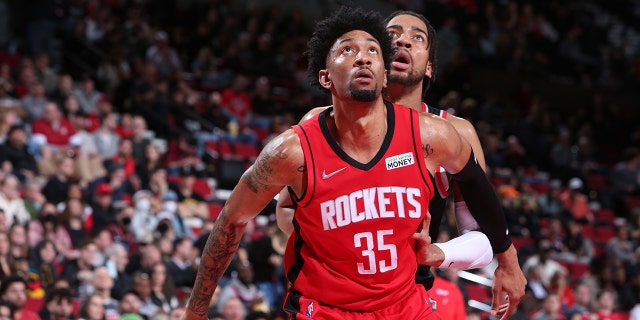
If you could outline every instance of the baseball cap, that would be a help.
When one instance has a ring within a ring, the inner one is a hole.
[[[106,183],[101,183],[97,186],[96,190],[96,194],[110,194],[112,193],[112,189],[110,185]]]

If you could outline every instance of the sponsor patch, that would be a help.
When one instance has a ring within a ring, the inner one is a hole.
[[[407,153],[406,153],[390,157],[389,157],[385,159],[386,165],[387,170],[391,170],[407,166],[412,165],[416,162],[414,158],[413,153],[409,152]]]

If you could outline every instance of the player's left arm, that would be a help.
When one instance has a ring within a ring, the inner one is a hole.
[[[506,220],[501,206],[493,187],[482,170],[477,170],[484,167],[484,155],[476,132],[471,123],[463,119],[452,117],[451,122],[460,135],[462,143],[460,153],[465,154],[465,140],[471,146],[475,164],[470,159],[460,171],[448,171],[458,173],[453,177],[458,182],[459,190],[466,202],[464,209],[472,214],[475,219],[479,224],[482,231],[489,236],[490,242],[499,264],[494,276],[492,313],[503,315],[502,319],[508,319],[515,311],[518,304],[524,295],[526,280],[518,264],[517,253],[507,232]],[[509,300],[509,307],[500,306],[499,298],[504,290]],[[455,155],[455,150],[451,150]]]

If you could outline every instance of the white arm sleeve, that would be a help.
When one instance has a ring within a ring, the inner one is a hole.
[[[463,234],[466,232],[474,230],[479,230],[480,228],[477,222],[474,218],[469,210],[465,201],[459,201],[455,203],[455,215],[457,223],[458,229],[459,234]]]
[[[432,243],[444,251],[445,259],[439,268],[454,268],[464,270],[485,267],[493,260],[493,252],[489,241],[486,235],[477,231],[469,231],[469,232],[443,243]]]

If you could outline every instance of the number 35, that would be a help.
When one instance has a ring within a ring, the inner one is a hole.
[[[397,250],[395,244],[389,244],[385,243],[385,236],[393,234],[393,230],[377,230],[375,237],[375,241],[373,232],[362,232],[354,235],[354,244],[357,249],[362,247],[366,248],[362,252],[363,257],[368,258],[368,266],[361,262],[357,263],[358,271],[361,274],[373,274],[377,273],[379,265],[379,271],[383,273],[397,268]],[[384,251],[389,251],[390,259],[392,261],[382,260],[378,261],[376,258],[376,252],[380,253]],[[375,246],[377,241],[377,249]]]

